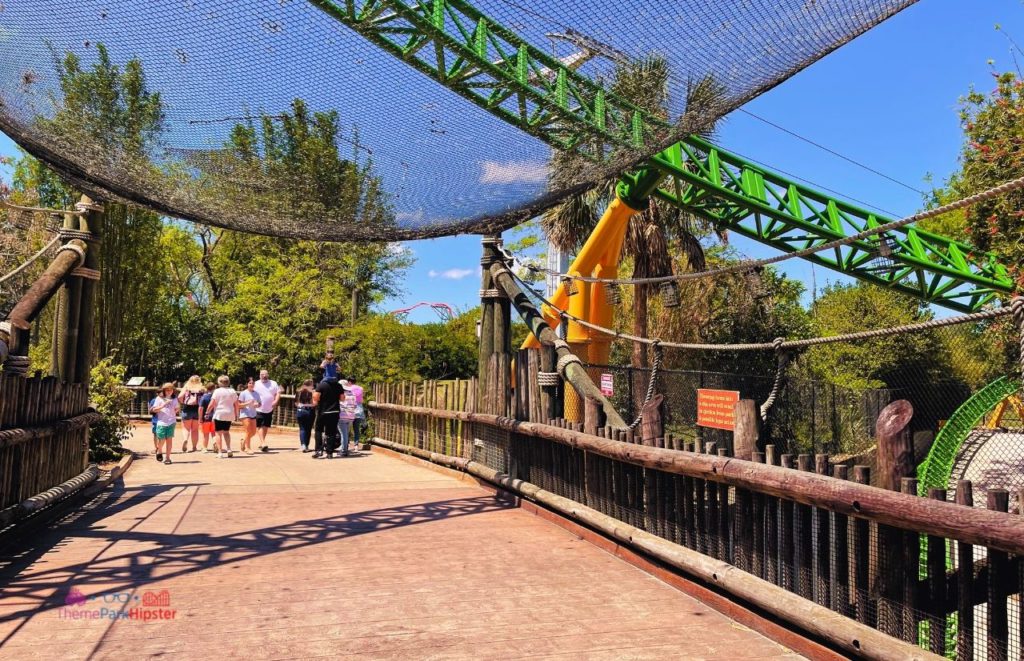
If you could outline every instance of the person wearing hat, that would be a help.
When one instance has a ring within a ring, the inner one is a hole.
[[[162,385],[159,396],[155,400],[151,409],[157,418],[156,427],[156,435],[158,444],[164,444],[163,464],[171,464],[171,456],[175,427],[179,405],[177,400],[174,396],[176,390],[173,383],[168,382]]]

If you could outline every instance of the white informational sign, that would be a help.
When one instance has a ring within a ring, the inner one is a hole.
[[[129,378],[126,384],[128,386],[141,386],[145,381],[145,377],[139,376]]]
[[[600,381],[600,389],[603,395],[607,396],[611,396],[614,394],[613,377],[612,373],[602,373]]]

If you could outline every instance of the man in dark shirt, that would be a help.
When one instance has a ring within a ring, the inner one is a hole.
[[[338,425],[340,409],[340,397],[343,392],[343,388],[337,378],[325,378],[317,386],[313,395],[313,403],[317,410],[317,414],[315,430],[315,451],[313,455],[314,459],[325,457],[331,459],[339,441]]]

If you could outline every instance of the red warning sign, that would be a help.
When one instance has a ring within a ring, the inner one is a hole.
[[[734,413],[734,406],[739,400],[739,392],[729,390],[697,389],[697,425],[706,427],[733,431],[735,426]]]

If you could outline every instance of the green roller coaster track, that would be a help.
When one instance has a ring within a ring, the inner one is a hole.
[[[919,494],[925,497],[929,488],[948,489],[953,467],[960,449],[966,439],[988,413],[1005,398],[1016,393],[1021,388],[1019,383],[1004,376],[997,379],[975,393],[957,409],[938,433],[926,459],[918,468]]]
[[[523,40],[462,0],[308,0],[314,5],[393,55],[487,111],[560,150],[573,150],[600,159],[616,148],[643,149],[671,134],[672,125],[648,114]],[[892,221],[793,181],[721,149],[693,135],[654,155],[640,170],[622,175],[618,192],[633,208],[651,194],[688,212],[704,217],[717,225],[786,252],[818,246]],[[1013,281],[994,256],[948,238],[908,226],[805,258],[817,264],[960,312],[977,311],[1000,294],[1013,292]]]

